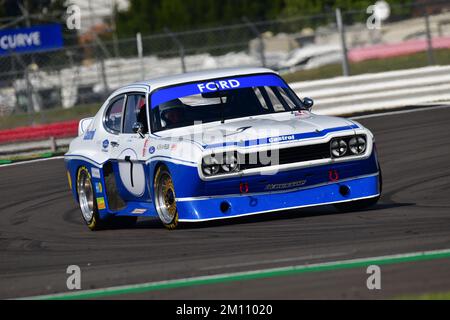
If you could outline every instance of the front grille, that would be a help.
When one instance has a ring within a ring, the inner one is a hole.
[[[259,152],[246,154],[244,155],[240,165],[241,170],[277,165],[281,165],[293,163],[331,158],[329,143],[324,143],[322,144],[318,144],[288,148],[278,149],[278,163],[276,160],[276,151],[270,150],[266,152]],[[272,162],[268,161],[272,160]]]

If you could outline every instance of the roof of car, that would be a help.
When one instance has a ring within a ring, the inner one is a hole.
[[[141,86],[149,86],[151,91],[153,91],[159,88],[178,84],[199,81],[216,78],[223,78],[228,77],[248,75],[266,73],[277,73],[271,69],[263,68],[223,68],[221,69],[216,69],[201,71],[194,72],[190,72],[182,74],[160,77],[139,82],[134,83],[122,88]]]

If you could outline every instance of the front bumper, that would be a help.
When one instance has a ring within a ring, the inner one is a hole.
[[[196,222],[237,217],[275,211],[331,204],[371,198],[379,196],[380,192],[379,177],[379,173],[363,176],[345,180],[297,189],[294,191],[288,191],[270,193],[250,194],[227,196],[186,198],[181,201],[177,201],[180,222]],[[348,187],[348,193],[342,194],[342,187]]]

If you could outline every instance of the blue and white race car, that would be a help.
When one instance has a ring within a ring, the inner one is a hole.
[[[300,99],[280,76],[269,69],[247,68],[208,71],[165,77],[129,85],[114,92],[105,102],[95,117],[81,120],[79,124],[79,136],[72,141],[65,157],[68,179],[73,195],[80,206],[83,219],[91,230],[100,228],[110,221],[119,220],[134,223],[138,217],[158,217],[167,228],[173,229],[181,222],[196,222],[237,217],[304,207],[332,204],[342,211],[356,210],[374,205],[380,197],[382,181],[373,134],[359,123],[341,118],[317,115],[310,112],[314,101],[308,98]]]

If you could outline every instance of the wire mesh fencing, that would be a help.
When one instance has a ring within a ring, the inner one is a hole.
[[[349,75],[367,72],[374,72],[449,63],[450,41],[450,3],[441,2],[437,9],[430,5],[391,6],[388,17],[382,20],[373,20],[371,10],[342,12],[342,29],[337,25],[337,14],[333,9],[320,15],[295,17],[266,21],[253,22],[244,17],[239,24],[179,32],[166,29],[162,33],[151,35],[137,35],[131,38],[112,40],[92,35],[80,43],[52,51],[29,54],[13,54],[0,57],[0,115],[25,112],[32,113],[51,108],[70,108],[74,106],[102,102],[111,91],[130,83],[160,76],[185,72],[226,67],[263,66],[276,70],[284,74],[300,73],[299,79],[308,80],[307,70],[318,70],[319,76],[329,74],[323,68],[331,67],[338,70],[338,76],[346,71],[340,67],[347,61]],[[68,39],[67,43],[74,43],[74,39]]]

